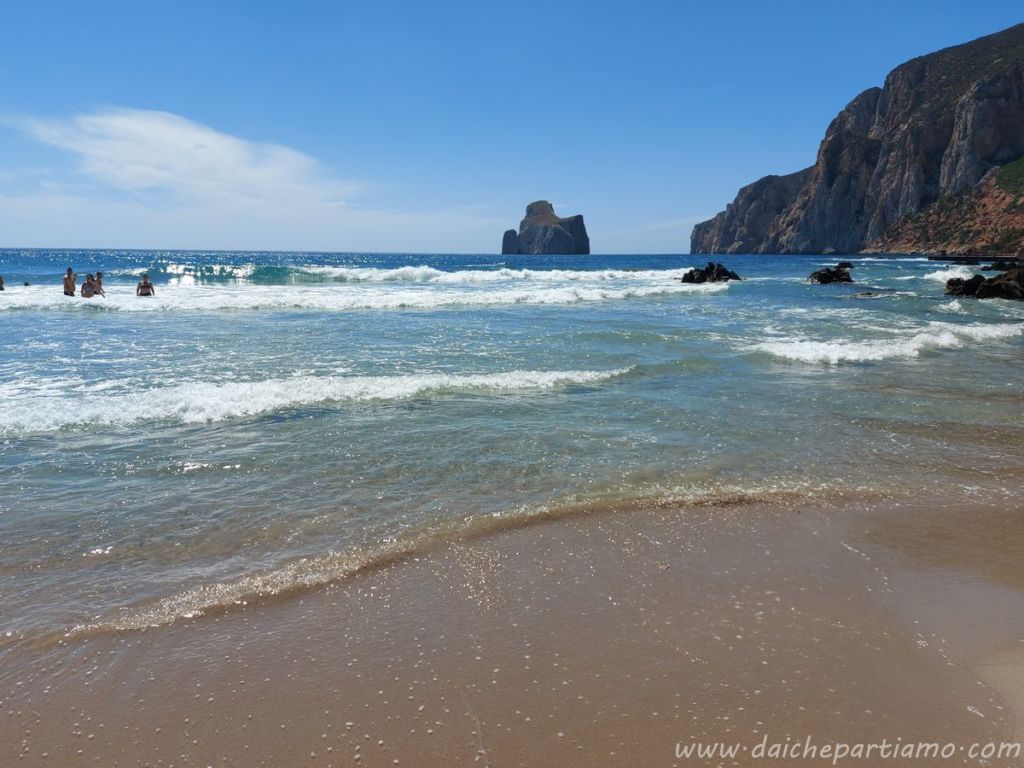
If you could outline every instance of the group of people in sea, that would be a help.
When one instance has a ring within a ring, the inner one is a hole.
[[[106,296],[103,286],[103,272],[97,272],[96,274],[88,273],[80,288],[80,297],[85,298],[92,298],[98,296]],[[63,291],[65,296],[74,297],[78,289],[77,282],[77,276],[72,267],[68,267],[63,279]],[[155,286],[150,282],[148,274],[143,274],[136,288],[136,296],[145,297],[155,296]],[[0,290],[2,290],[2,278],[0,278]]]

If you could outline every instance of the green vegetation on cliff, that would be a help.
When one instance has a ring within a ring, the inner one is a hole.
[[[1016,161],[1003,166],[997,171],[997,181],[1000,187],[1006,192],[1019,198],[1024,197],[1024,156]]]

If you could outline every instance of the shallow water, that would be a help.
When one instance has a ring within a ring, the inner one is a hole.
[[[1021,383],[1024,372],[1024,306],[943,297],[944,280],[965,270],[914,258],[853,258],[855,286],[809,286],[805,276],[832,257],[727,257],[725,263],[749,279],[737,283],[690,287],[673,279],[704,259],[686,256],[542,257],[54,251],[2,251],[0,268],[8,287],[0,296],[0,636],[8,642],[85,627],[151,626],[265,593],[318,584],[483,519],[519,517],[630,498],[718,498],[725,495],[939,492],[1018,501],[1024,442]],[[107,298],[88,300],[60,296],[60,275],[67,266],[106,273]],[[157,297],[138,300],[133,286],[144,269],[156,283]]]

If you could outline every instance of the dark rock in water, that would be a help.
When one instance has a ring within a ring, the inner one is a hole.
[[[813,283],[820,284],[845,283],[854,283],[850,273],[851,266],[849,262],[841,262],[834,267],[827,267],[814,272],[809,276],[808,280]]]
[[[1015,258],[1009,259],[994,259],[990,265],[982,267],[983,271],[1007,271],[1024,265],[1024,261]]]
[[[965,294],[975,296],[980,299],[996,298],[1018,300],[1024,300],[1024,267],[1018,267],[996,277],[984,279],[978,284],[974,294]]]
[[[720,263],[709,262],[704,268],[695,268],[684,274],[680,279],[681,282],[697,284],[711,282],[717,282],[733,280],[743,280],[738,274],[730,270]]]
[[[976,296],[979,288],[987,279],[981,275],[976,275],[968,279],[958,278],[953,278],[947,281],[945,295],[956,296]]]
[[[582,214],[563,218],[556,216],[552,205],[546,201],[537,201],[527,206],[526,215],[521,222],[518,233],[514,230],[507,230],[503,235],[502,254],[556,254],[585,255],[590,253],[590,244]]]

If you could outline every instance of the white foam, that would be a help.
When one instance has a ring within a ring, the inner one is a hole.
[[[861,261],[868,262],[926,262],[930,260],[926,257],[848,257],[848,261],[855,262]]]
[[[424,265],[399,267],[390,269],[326,266],[312,265],[300,268],[305,272],[330,278],[342,282],[404,282],[441,284],[446,285],[515,282],[592,282],[654,280],[660,281],[677,279],[691,269],[686,267],[676,270],[629,270],[613,269],[591,270],[539,270],[503,268],[495,270],[470,270],[444,271]]]
[[[609,279],[604,283],[581,283],[434,287],[428,284],[417,286],[324,284],[309,286],[269,286],[242,284],[212,285],[158,285],[156,297],[136,298],[133,289],[109,286],[106,298],[88,299],[65,297],[52,287],[36,286],[7,292],[0,302],[0,310],[120,311],[126,312],[288,310],[344,311],[515,305],[560,305],[662,296],[711,294],[728,290],[728,283],[690,285],[678,282],[664,272],[656,279],[624,280],[616,284]]]
[[[287,408],[333,403],[400,400],[455,392],[497,395],[552,389],[573,385],[598,383],[626,373],[629,368],[603,371],[580,370],[550,371],[515,370],[490,374],[425,374],[402,376],[356,376],[324,377],[306,376],[258,381],[222,383],[200,381],[114,395],[81,395],[72,391],[8,400],[0,411],[0,436],[13,436],[92,426],[125,426],[162,420],[169,420],[192,424],[255,416]]]
[[[938,311],[953,313],[963,313],[964,309],[959,300],[954,299],[946,303],[937,305],[933,308]]]
[[[969,279],[978,273],[969,267],[962,265],[957,265],[928,273],[923,275],[924,279],[934,280],[945,283],[947,281],[954,278]]]
[[[1024,324],[959,324],[934,322],[923,328],[900,332],[887,339],[883,338],[869,341],[854,341],[847,339],[820,341],[805,339],[789,339],[759,343],[753,348],[786,360],[807,363],[837,364],[847,362],[864,362],[917,357],[922,350],[960,347],[966,341],[1005,338],[1021,335]]]

